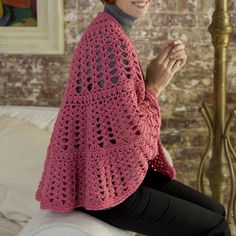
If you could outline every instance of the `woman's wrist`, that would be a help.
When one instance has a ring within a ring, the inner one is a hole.
[[[147,87],[154,91],[157,95],[158,96],[159,96],[162,90],[163,89],[159,86],[155,84],[156,85],[151,85],[147,83],[146,85],[145,83],[145,87]]]
[[[145,87],[147,87],[154,91],[157,95],[158,97],[162,90],[162,87],[160,85],[159,86],[157,82],[153,83],[153,82],[151,83],[150,79],[146,74],[145,83]]]

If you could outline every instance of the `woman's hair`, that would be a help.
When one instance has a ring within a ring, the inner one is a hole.
[[[115,4],[116,0],[99,0],[104,4]]]

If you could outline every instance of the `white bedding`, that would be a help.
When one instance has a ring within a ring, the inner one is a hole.
[[[14,236],[18,235],[18,233],[22,230],[22,226],[21,226],[13,221],[10,220],[1,216],[0,217],[0,235],[3,236]]]
[[[137,234],[135,232],[123,230],[115,227],[94,217],[83,212],[77,211],[68,212],[64,213],[53,212],[45,210],[40,210],[26,225],[20,233],[19,236],[55,236],[66,236],[64,235],[73,236],[133,236]]]

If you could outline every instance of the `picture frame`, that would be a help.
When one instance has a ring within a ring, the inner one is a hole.
[[[64,0],[37,0],[37,26],[33,27],[19,27],[21,26],[13,27],[0,27],[0,53],[9,54],[50,54],[59,55],[64,54],[65,49],[64,42]]]

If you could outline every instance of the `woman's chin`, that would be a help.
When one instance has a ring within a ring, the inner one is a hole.
[[[137,12],[133,14],[132,15],[132,16],[137,18],[141,17],[145,15],[145,12]]]
[[[147,10],[142,10],[138,11],[133,12],[132,16],[133,15],[135,17],[141,17],[145,15]]]

